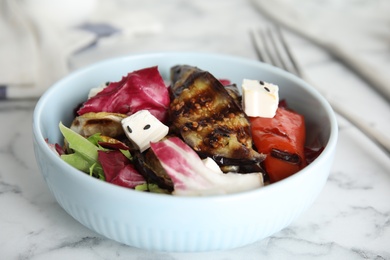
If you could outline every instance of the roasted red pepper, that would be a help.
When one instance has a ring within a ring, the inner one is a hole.
[[[304,117],[296,112],[289,110],[284,107],[279,107],[274,118],[270,118],[254,117],[250,118],[253,141],[258,151],[267,155],[267,156],[264,162],[264,167],[269,177],[271,183],[273,183],[283,179],[295,173],[305,167],[306,163],[304,150],[305,140],[305,130]]]

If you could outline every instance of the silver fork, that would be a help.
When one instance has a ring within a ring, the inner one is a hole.
[[[251,30],[251,38],[257,54],[260,61],[264,62],[283,69],[298,76],[307,82],[308,81],[292,54],[282,34],[280,27],[275,25],[274,28],[268,27]],[[375,143],[390,157],[390,140],[385,136],[375,129],[371,127],[362,120],[348,112],[337,104],[328,100],[334,111],[352,124]],[[314,86],[310,81],[309,83]]]

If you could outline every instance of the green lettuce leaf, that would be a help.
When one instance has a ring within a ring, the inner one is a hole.
[[[60,121],[59,127],[62,134],[69,144],[69,147],[77,153],[78,153],[84,157],[89,162],[93,162],[91,163],[97,162],[98,156],[98,152],[99,148],[87,139],[65,126]]]
[[[134,189],[139,191],[143,191],[155,193],[168,194],[170,194],[170,192],[164,189],[161,189],[157,184],[149,183],[145,183],[143,184],[137,185]]]
[[[96,134],[87,139],[65,126],[60,121],[59,127],[61,132],[68,143],[70,148],[75,152],[71,154],[65,154],[61,155],[61,158],[68,163],[79,170],[82,171],[102,180],[105,180],[104,172],[98,160],[98,152],[99,148],[97,145],[100,138],[100,134]]]

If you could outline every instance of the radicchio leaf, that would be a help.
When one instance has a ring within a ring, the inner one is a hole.
[[[227,86],[231,84],[231,81],[228,79],[219,79],[219,80],[223,86]]]
[[[49,143],[48,139],[46,137],[45,141],[51,150],[56,153],[56,154],[60,156],[64,154],[65,154],[65,152],[63,148],[60,144],[57,143],[53,144]]]
[[[306,163],[308,164],[312,163],[322,152],[324,149],[324,147],[316,148],[306,147],[304,148]]]
[[[216,172],[206,167],[198,155],[185,143],[179,137],[172,137],[156,143],[151,143],[151,148],[159,160],[162,166],[173,181],[174,189],[173,194],[178,195],[194,196],[201,195],[210,195],[232,193],[253,189],[263,186],[263,181],[261,173],[250,173],[246,174],[230,173],[225,174],[220,172]]]
[[[168,89],[163,80],[156,66],[143,69],[129,73],[127,76],[123,77],[121,81],[117,82],[112,82],[105,88],[95,96],[87,100],[77,112],[80,115],[90,112],[110,112],[130,115],[140,110],[149,110],[152,115],[153,115],[162,122],[167,121],[167,111],[170,101]]]
[[[98,159],[101,164],[106,177],[106,181],[117,185],[129,188],[134,188],[138,185],[146,183],[144,177],[138,173],[138,172],[131,163],[129,159],[119,150],[109,151],[104,151],[98,150]]]

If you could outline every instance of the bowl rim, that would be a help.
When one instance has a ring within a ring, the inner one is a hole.
[[[310,170],[331,156],[336,146],[338,134],[338,126],[335,113],[326,99],[313,87],[295,75],[273,66],[256,60],[231,55],[201,52],[168,52],[153,52],[133,54],[125,56],[116,57],[100,61],[76,70],[70,73],[50,86],[39,99],[34,109],[33,116],[33,134],[35,142],[47,156],[57,164],[71,172],[72,175],[80,181],[89,182],[94,185],[103,185],[102,188],[127,196],[134,196],[135,199],[150,199],[151,201],[172,202],[184,201],[194,203],[202,203],[206,200],[216,202],[220,202],[228,200],[246,198],[256,196],[262,196],[261,194],[267,193],[286,185],[309,174]],[[134,60],[148,58],[167,58],[181,55],[179,56],[197,57],[201,56],[210,59],[220,59],[232,62],[246,63],[251,66],[261,67],[271,71],[279,76],[284,77],[302,87],[313,96],[317,99],[326,112],[330,122],[330,134],[323,151],[314,161],[303,169],[283,180],[257,189],[231,194],[227,194],[204,196],[177,196],[136,191],[131,189],[105,182],[87,175],[68,164],[62,160],[50,149],[42,135],[42,130],[40,125],[41,119],[41,114],[50,96],[67,81],[70,79],[109,63],[117,63],[123,61]]]

